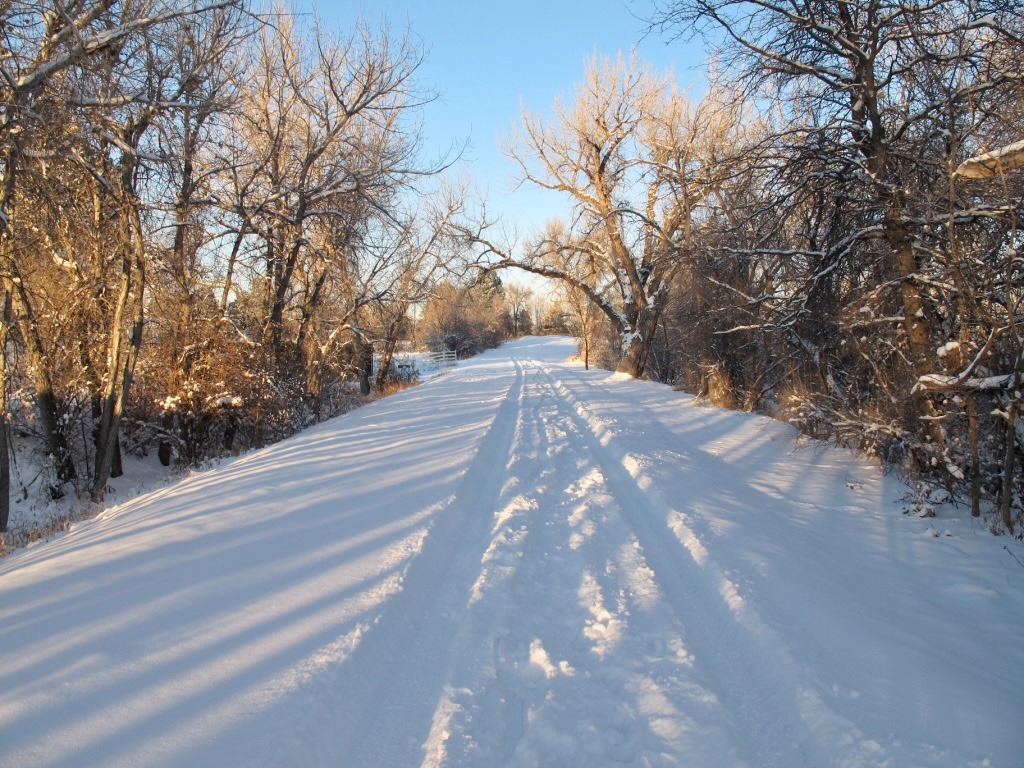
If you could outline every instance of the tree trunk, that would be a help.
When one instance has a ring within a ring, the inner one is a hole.
[[[166,438],[162,438],[158,445],[158,457],[162,466],[170,466],[173,455],[173,446],[171,441]],[[162,418],[162,428],[165,433],[170,433],[174,426],[174,415],[170,412],[165,412]]]
[[[378,392],[382,392],[387,383],[390,373],[395,351],[397,347],[399,333],[410,304],[403,301],[394,308],[391,320],[387,326],[383,349],[381,353],[375,385]]]
[[[49,490],[55,499],[63,494],[59,487],[74,478],[76,473],[64,433],[59,423],[57,403],[52,384],[49,361],[45,352],[33,308],[23,281],[17,278],[13,283],[24,320],[21,327],[35,392],[35,398],[45,442],[56,473],[56,485]]]
[[[0,533],[6,532],[9,520],[10,494],[10,467],[9,422],[7,395],[7,367],[6,344],[9,331],[12,305],[12,293],[8,279],[3,279],[3,304],[0,316]],[[20,139],[15,137],[4,156],[3,173],[0,177],[0,245],[5,253],[10,234],[8,225],[10,209],[14,194],[14,183],[17,155]]]
[[[646,369],[648,360],[654,341],[660,313],[659,309],[646,306],[635,312],[632,331],[624,333],[624,337],[629,333],[628,338],[624,338],[623,356],[618,365],[618,371],[626,373],[635,378],[642,378]]]
[[[297,233],[291,236],[292,244],[286,250],[282,242],[275,247],[276,258],[272,261],[270,293],[270,310],[264,335],[264,339],[269,341],[274,361],[279,365],[283,362],[283,344],[284,318],[293,277],[302,248],[302,239]],[[301,204],[300,211],[295,217],[301,216]]]
[[[9,433],[7,414],[6,391],[6,376],[0,376],[0,386],[3,390],[0,394],[0,533],[6,532],[8,528],[10,508],[10,456]],[[6,359],[0,359],[0,365],[6,366]],[[5,358],[5,355],[0,355],[0,358]]]
[[[976,397],[972,393],[968,400],[968,422],[970,458],[971,510],[972,517],[980,517],[981,479],[979,452],[979,440]]]
[[[222,321],[226,313],[226,309],[231,296],[233,285],[233,275],[238,255],[247,233],[248,217],[244,217],[243,222],[235,237],[234,242],[226,263],[225,270],[224,284],[221,292],[221,296],[218,302],[218,316]]]
[[[382,393],[387,385],[389,377],[394,354],[397,344],[397,339],[388,337],[385,341],[378,366],[377,374],[375,380],[375,388],[378,393]]]
[[[8,528],[10,507],[10,454],[7,393],[7,363],[6,348],[12,299],[11,293],[5,283],[3,304],[0,308],[0,533],[6,532]]]
[[[634,378],[641,378],[645,368],[649,345],[635,333],[626,341],[622,356],[617,367],[619,372],[628,374]]]
[[[371,381],[373,369],[373,347],[369,340],[360,335],[357,338],[357,349],[359,372],[360,393],[365,396],[370,395],[372,391],[371,385]]]
[[[115,311],[108,350],[106,383],[102,399],[95,465],[91,495],[93,502],[101,502],[105,496],[107,480],[110,476],[117,444],[120,423],[130,387],[138,354],[141,347],[144,314],[145,267],[142,242],[136,239],[134,256],[125,255],[122,264],[122,283],[117,306]],[[127,350],[122,351],[121,339],[124,332],[122,323],[125,313],[131,311],[131,331]],[[136,220],[136,235],[141,235],[141,227]],[[134,300],[129,305],[134,290]]]
[[[1013,532],[1012,506],[1014,485],[1014,474],[1016,431],[1016,422],[1018,407],[1016,400],[1010,403],[1007,414],[1006,434],[1001,497],[1000,504],[1000,518],[1007,531]]]
[[[886,208],[884,228],[886,240],[893,253],[901,282],[901,294],[904,317],[904,328],[907,335],[908,347],[914,375],[918,378],[932,372],[932,347],[928,330],[927,314],[923,295],[918,282],[918,265],[907,226],[901,214],[893,208],[895,204],[890,203]],[[925,388],[918,388],[913,396],[920,416],[923,422],[925,435],[941,453],[945,448],[945,439],[940,422],[936,419],[930,398]]]
[[[123,476],[123,463],[119,432],[115,434],[111,463],[111,467],[109,477],[116,478]]]

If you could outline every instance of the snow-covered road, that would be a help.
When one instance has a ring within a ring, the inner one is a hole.
[[[566,339],[526,339],[462,364],[450,374],[111,510],[57,539],[0,560],[0,765],[7,766],[658,766],[1020,766],[1024,750],[1024,570],[999,540],[963,522],[922,520],[900,513],[906,488],[848,452],[793,443],[791,430],[767,419],[712,409],[668,388],[564,363],[574,346]]]

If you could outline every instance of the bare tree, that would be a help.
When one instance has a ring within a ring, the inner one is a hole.
[[[673,277],[686,257],[697,211],[714,188],[720,170],[706,151],[720,139],[726,122],[712,102],[693,106],[663,77],[656,76],[635,58],[591,61],[571,103],[555,103],[553,123],[546,123],[538,116],[526,113],[508,151],[519,165],[523,182],[565,194],[573,203],[573,218],[564,238],[541,235],[528,245],[525,257],[514,256],[479,227],[468,233],[488,256],[496,256],[490,268],[516,268],[570,283],[604,313],[621,338],[620,369],[637,377],[644,373],[659,318],[667,302]],[[565,260],[584,259],[591,266],[586,269],[564,269]]]
[[[2,167],[0,202],[0,268],[17,301],[18,321],[34,369],[40,419],[57,471],[57,484],[74,474],[58,418],[51,357],[46,349],[52,340],[43,338],[42,319],[36,303],[39,293],[28,282],[32,252],[23,246],[32,239],[40,240],[45,251],[52,251],[51,242],[60,230],[38,231],[27,225],[37,214],[28,200],[18,201],[23,191],[43,189],[61,165],[89,153],[80,151],[109,113],[127,110],[130,103],[139,104],[152,94],[135,79],[131,92],[114,94],[117,86],[110,82],[97,89],[95,78],[118,71],[114,80],[123,80],[130,68],[145,67],[145,63],[121,58],[132,51],[154,50],[167,28],[227,7],[235,2],[169,4],[157,1],[127,4],[83,0],[49,8],[46,3],[8,2],[0,11],[6,54],[0,62],[0,155]],[[151,71],[151,82],[166,80],[165,74]],[[124,158],[132,154],[129,145],[116,147]],[[103,139],[112,145],[125,138],[116,134]],[[128,272],[136,274],[141,270],[134,264]],[[54,154],[55,149],[68,151],[65,155]],[[140,41],[152,42],[149,50]]]
[[[149,222],[160,209],[160,192],[147,188],[166,159],[160,144],[159,124],[184,119],[184,147],[175,155],[183,161],[182,173],[170,188],[175,231],[170,250],[173,257],[190,260],[187,223],[193,194],[195,141],[187,132],[201,126],[193,121],[217,109],[209,94],[196,85],[212,75],[236,38],[237,17],[216,11],[216,16],[190,16],[141,39],[138,44],[122,51],[124,58],[113,61],[108,71],[84,73],[82,89],[89,102],[111,106],[97,126],[94,158],[82,157],[91,174],[104,181],[103,188],[118,227],[115,253],[120,262],[120,276],[116,300],[108,320],[109,333],[99,405],[95,462],[91,495],[96,502],[103,498],[107,480],[118,454],[119,431],[143,341],[147,288],[155,250]]]
[[[591,300],[570,282],[564,282],[563,289],[565,299],[572,313],[573,324],[574,330],[579,334],[579,343],[585,369],[589,370],[598,310]]]
[[[828,413],[833,427],[868,443],[882,435],[894,454],[908,452],[919,468],[943,467],[952,483],[964,476],[949,435],[957,433],[984,381],[1004,414],[1013,414],[1018,379],[1017,292],[1009,289],[1020,214],[1013,171],[1004,168],[997,184],[956,168],[1019,141],[1024,13],[1015,1],[948,0],[920,5],[878,0],[830,3],[813,0],[770,0],[753,4],[732,0],[668,0],[659,3],[654,25],[681,38],[701,35],[715,45],[721,73],[761,104],[771,104],[769,135],[747,162],[762,169],[761,204],[732,217],[731,240],[710,247],[749,259],[773,278],[768,291],[736,292],[736,307],[753,315],[727,331],[743,334],[770,328],[794,342],[802,373],[818,379],[815,412]],[[744,230],[768,234],[760,243],[735,237]],[[1012,478],[1003,473],[1001,499],[1012,496]],[[1015,427],[1006,427],[1006,449],[1013,451]],[[977,372],[999,370],[995,378]]]
[[[400,120],[424,98],[410,87],[410,79],[422,60],[422,53],[409,37],[395,45],[386,36],[376,37],[364,26],[346,38],[334,38],[320,25],[300,27],[292,17],[283,17],[273,26],[264,27],[252,49],[252,68],[247,72],[236,134],[244,144],[238,161],[252,177],[236,176],[233,184],[242,198],[234,209],[240,213],[238,228],[241,238],[253,233],[259,240],[260,264],[252,266],[265,287],[265,313],[260,334],[281,363],[284,359],[286,318],[296,298],[317,302],[324,295],[316,290],[295,291],[299,273],[317,269],[310,261],[330,262],[330,254],[310,247],[315,226],[331,233],[325,241],[339,254],[345,250],[344,242],[358,235],[353,228],[373,210],[387,209],[388,201],[405,179],[420,172],[414,161],[415,137],[406,133]],[[298,309],[308,317],[315,311],[315,304]]]
[[[495,273],[483,273],[477,281],[467,284],[455,281],[442,281],[437,284],[423,308],[419,321],[419,326],[426,344],[435,351],[454,351],[459,358],[468,357],[500,344],[505,338],[501,320],[502,296],[503,287]]]
[[[529,302],[533,295],[532,290],[524,286],[513,284],[505,286],[504,294],[510,317],[512,336],[518,338],[522,333],[522,327],[530,322],[529,311]]]
[[[382,273],[384,278],[379,295],[381,300],[375,302],[380,330],[381,349],[375,385],[378,392],[383,391],[388,383],[400,333],[410,321],[409,312],[414,306],[421,305],[428,299],[438,276],[448,262],[452,261],[460,243],[453,222],[465,207],[465,186],[442,185],[423,206],[418,213],[412,215],[397,229],[394,244],[393,258]]]
[[[162,425],[169,436],[174,430],[174,417],[194,391],[193,371],[210,365],[211,358],[224,352],[218,342],[218,317],[211,299],[214,283],[213,265],[220,263],[215,251],[222,247],[223,233],[215,223],[214,180],[227,169],[219,143],[226,130],[227,114],[235,104],[241,59],[235,52],[253,32],[252,26],[237,14],[221,12],[208,15],[202,24],[183,26],[178,30],[173,63],[181,80],[181,95],[156,125],[160,163],[154,170],[151,184],[157,237],[170,238],[169,246],[160,249],[151,278],[150,313],[159,317],[161,324],[152,326],[146,342],[166,364],[166,394]],[[160,460],[169,465],[173,442],[167,438],[160,442]]]

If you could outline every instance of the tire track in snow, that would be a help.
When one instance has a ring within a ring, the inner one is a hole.
[[[734,768],[742,764],[732,746],[734,732],[726,712],[695,675],[689,654],[681,646],[679,620],[657,593],[636,540],[611,497],[592,453],[580,447],[585,436],[573,423],[574,414],[536,366],[529,366],[507,491],[497,506],[493,538],[453,653],[458,662],[435,719],[426,764],[430,766],[562,765],[715,766]]]
[[[451,654],[451,673],[426,744],[425,766],[505,764],[528,728],[526,703],[517,690],[514,671],[510,671],[508,659],[517,652],[510,644],[514,624],[520,623],[522,616],[503,605],[496,609],[491,598],[496,591],[506,598],[514,591],[523,558],[531,551],[535,536],[530,519],[537,510],[537,491],[549,470],[538,457],[547,454],[547,443],[530,396],[532,377],[525,371],[507,475],[508,479],[495,506],[489,542],[480,561],[480,565]]]
[[[523,370],[514,360],[515,372],[493,420],[452,496],[436,514],[424,544],[403,575],[402,589],[388,601],[383,612],[369,627],[331,683],[331,693],[285,751],[288,764],[358,766],[362,768],[418,765],[445,678],[450,647],[487,543],[492,513],[505,480],[523,388]]]
[[[733,716],[741,736],[741,755],[755,766],[833,766],[840,768],[880,765],[878,744],[865,739],[855,726],[835,712],[808,683],[782,639],[743,598],[702,544],[638,462],[616,442],[616,437],[554,372],[545,367],[545,375],[571,408],[575,422],[606,477],[609,490],[618,498],[624,515],[633,528],[664,595],[686,629],[686,643],[696,655],[697,663],[711,676],[718,694]]]

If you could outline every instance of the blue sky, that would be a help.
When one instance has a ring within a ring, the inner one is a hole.
[[[438,92],[439,99],[426,108],[424,115],[427,152],[435,152],[469,139],[465,167],[479,186],[487,190],[489,206],[525,234],[564,211],[561,201],[539,191],[512,190],[514,166],[499,150],[498,142],[517,121],[523,104],[532,111],[548,112],[556,96],[569,95],[583,73],[585,61],[595,54],[611,56],[634,49],[660,71],[672,68],[684,86],[700,78],[703,53],[699,47],[653,35],[644,40],[644,22],[635,17],[650,13],[649,0],[529,0],[493,3],[486,0],[307,0],[323,18],[347,30],[360,16],[375,25],[386,19],[396,34],[407,26],[424,42],[429,57],[419,73],[420,83]]]

